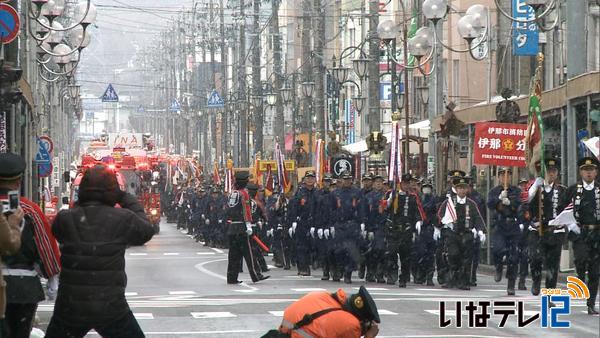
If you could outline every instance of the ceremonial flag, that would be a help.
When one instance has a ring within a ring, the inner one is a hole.
[[[544,142],[544,128],[541,110],[541,97],[542,93],[541,72],[541,66],[536,69],[536,74],[532,81],[531,91],[529,103],[529,110],[528,127],[526,137],[526,154],[530,172],[534,175],[538,175],[543,178],[545,177],[545,166],[544,155],[545,151]],[[541,162],[541,169],[539,173],[537,172],[536,163]]]
[[[278,180],[280,187],[280,192],[283,193],[290,191],[291,185],[289,181],[287,172],[285,168],[285,159],[280,147],[278,143],[276,143],[275,148],[275,158],[277,166]]]
[[[324,142],[322,139],[318,139],[315,144],[314,155],[315,153],[313,163],[315,163],[316,175],[316,183],[320,186],[322,186],[322,182],[324,171]]]
[[[265,194],[267,197],[271,195],[273,193],[274,187],[274,181],[272,173],[272,169],[270,164],[267,164],[266,182],[265,185]]]
[[[219,184],[221,183],[221,179],[220,177],[219,170],[217,162],[214,163],[213,180],[214,184],[218,185]]]
[[[593,154],[596,158],[599,158],[600,152],[600,137],[594,137],[587,140],[583,141],[586,146]]]
[[[570,203],[555,219],[551,220],[548,224],[552,226],[566,225],[573,224],[577,222],[574,216],[573,205],[573,203]]]
[[[396,184],[401,181],[402,174],[403,168],[401,148],[402,146],[402,130],[399,123],[394,123],[392,128],[391,143],[390,156],[388,172],[388,181],[393,182],[394,186],[393,188],[395,189]]]

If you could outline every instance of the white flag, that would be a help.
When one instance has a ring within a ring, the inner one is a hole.
[[[587,147],[594,155],[597,159],[600,153],[600,137],[593,137],[593,138],[583,141],[584,143]]]
[[[456,209],[453,201],[451,197],[447,195],[447,200],[446,209],[443,217],[441,221],[442,224],[446,225],[450,223],[453,223],[457,221]]]
[[[549,222],[548,224],[552,226],[567,225],[571,224],[576,223],[576,220],[574,216],[573,208],[573,204],[571,203],[554,219]]]

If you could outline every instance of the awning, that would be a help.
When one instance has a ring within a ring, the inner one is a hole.
[[[429,133],[430,127],[430,120],[424,120],[409,125],[409,131],[411,136],[420,137],[427,137]],[[357,142],[343,146],[342,148],[350,153],[355,154],[362,152],[369,151],[365,140],[362,140]],[[386,137],[388,145],[391,141],[391,132],[389,133],[384,133],[383,136]],[[412,144],[414,142],[411,142],[411,152],[413,151]],[[403,130],[404,133],[404,127]]]
[[[34,106],[34,99],[32,93],[31,87],[30,85],[25,79],[21,78],[18,82],[18,86],[22,92],[25,99],[29,106],[33,108]]]

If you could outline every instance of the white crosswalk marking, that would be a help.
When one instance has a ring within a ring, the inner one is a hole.
[[[267,311],[274,316],[279,317],[283,317],[284,311]]]
[[[322,288],[293,288],[290,290],[298,292],[306,292],[323,291],[327,291],[326,289]]]
[[[169,294],[172,295],[193,295],[197,293],[194,291],[169,291]]]
[[[136,292],[125,292],[125,296],[127,297],[128,296],[138,296],[138,293]]]
[[[380,315],[397,315],[399,314],[388,310],[382,309],[378,309],[379,316]]]
[[[367,287],[365,288],[369,291],[386,291],[390,290],[388,288],[374,287]],[[353,289],[357,290],[361,289],[359,287],[354,287]]]
[[[198,319],[219,318],[230,318],[237,317],[237,316],[230,312],[191,312],[192,317]]]
[[[152,313],[134,313],[135,318],[139,320],[143,320],[154,319],[154,317]]]
[[[133,256],[146,256],[149,254],[145,253],[131,253],[128,255]]]
[[[168,256],[176,256],[181,254],[179,253],[163,253],[163,255]]]
[[[216,253],[212,252],[198,252],[195,254],[200,255],[213,255]]]
[[[216,248],[211,248],[212,250],[220,254],[223,254],[224,252],[223,250]]]

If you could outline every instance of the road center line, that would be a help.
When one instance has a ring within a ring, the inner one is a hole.
[[[219,259],[217,260],[213,260],[197,264],[194,267],[201,272],[218,279],[222,280],[227,281],[227,280],[226,276],[224,276],[209,270],[204,266],[208,264],[220,262],[227,261],[227,259]],[[238,284],[240,285],[254,291],[258,291],[259,289],[255,287],[249,285],[245,283]]]

